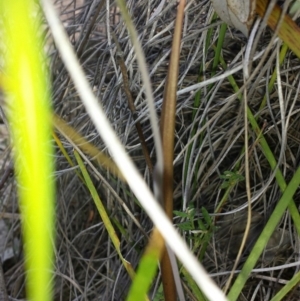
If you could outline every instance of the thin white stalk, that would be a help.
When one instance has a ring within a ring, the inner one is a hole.
[[[206,80],[182,89],[177,92],[177,96],[191,92],[195,93],[202,88],[226,78],[231,75],[235,73],[236,73],[244,68],[244,64],[239,64],[238,66],[234,67],[233,67],[227,71],[223,72],[222,74]],[[264,49],[254,56],[253,61],[255,61],[260,58],[262,57],[265,52],[265,49]],[[275,38],[274,43],[278,42]]]
[[[297,262],[294,262],[287,264],[276,266],[271,267],[263,268],[252,269],[252,273],[260,273],[269,272],[286,269],[293,267],[300,268],[300,261],[295,261]],[[211,277],[217,277],[231,274],[233,272],[231,271],[226,271],[222,272],[219,272],[210,274]],[[241,270],[236,270],[235,269],[234,274],[237,274],[241,272]]]
[[[193,277],[206,296],[211,300],[216,300],[223,301],[227,300],[222,291],[216,285],[208,275],[177,232],[154,197],[126,152],[112,128],[102,109],[89,86],[83,71],[78,62],[69,40],[50,0],[41,0],[43,9],[54,38],[57,47],[68,71],[87,110],[99,133],[109,149],[132,190],[152,220],[163,236],[165,240]]]

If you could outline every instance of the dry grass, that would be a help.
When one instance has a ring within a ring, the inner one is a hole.
[[[195,218],[201,219],[201,206],[213,214],[226,190],[220,188],[224,181],[219,177],[239,164],[238,172],[244,174],[244,121],[242,104],[234,95],[233,89],[226,76],[211,85],[200,89],[190,87],[211,77],[213,59],[215,54],[213,47],[218,41],[220,22],[211,23],[212,11],[209,1],[188,1],[185,20],[180,63],[175,150],[174,207],[181,212],[194,205],[196,211]],[[57,233],[55,279],[55,300],[124,300],[129,287],[130,281],[119,260],[87,190],[61,153],[57,150]],[[57,2],[64,23],[88,79],[120,138],[148,183],[152,185],[152,177],[146,165],[132,116],[128,106],[117,56],[117,49],[112,36],[113,31],[120,44],[127,67],[131,90],[153,162],[155,161],[151,132],[141,79],[127,31],[112,0],[109,8],[102,7],[90,32],[88,30],[99,4],[89,1],[70,1],[69,6],[64,0]],[[255,116],[277,160],[287,183],[299,165],[300,154],[299,114],[299,60],[292,53],[288,53],[280,70],[282,93],[277,84],[268,97],[267,105],[259,110],[264,95],[276,63],[276,40],[262,66],[255,70],[263,55],[254,58],[252,72],[257,74],[247,86],[248,104]],[[143,1],[127,1],[145,53],[152,82],[157,110],[160,114],[172,38],[176,8],[175,1],[166,1],[162,11],[157,16],[155,10],[162,1]],[[136,267],[147,238],[137,227],[124,208],[124,203],[148,234],[153,226],[126,185],[95,165],[90,171],[93,176],[100,195],[119,233],[123,256]],[[296,262],[300,245],[290,217],[287,212],[280,225],[287,237],[287,250],[272,257],[271,262],[262,260],[246,286],[240,300],[270,300],[286,280],[290,279],[298,268],[294,267],[272,271],[263,269]],[[97,134],[62,64],[54,46],[50,42],[49,49],[53,86],[53,103],[55,112],[67,121],[92,143],[104,151],[105,146]],[[250,129],[249,151],[252,206],[254,211],[260,213],[262,226],[281,195],[280,190],[273,176],[268,162],[262,152],[255,133]],[[204,264],[219,285],[224,286],[232,267],[232,257],[223,255],[228,245],[217,246],[217,241],[215,246],[209,246],[216,252],[203,259]],[[22,251],[17,249],[14,259],[3,264],[9,293],[14,300],[24,298]],[[229,68],[242,66],[247,39],[234,29],[228,29],[226,35],[222,54]],[[247,199],[244,180],[235,184],[222,207],[222,213],[233,211],[243,206],[246,213]],[[9,178],[1,192],[1,212],[18,213],[13,179]],[[287,136],[286,142],[282,134],[279,102],[280,92],[283,96],[286,115],[290,114],[290,122],[284,131]],[[259,38],[256,52],[265,50],[272,36],[271,32],[266,28]],[[10,219],[11,229],[8,240],[20,239],[19,220]],[[239,70],[233,74],[239,87],[243,86],[243,71]],[[200,97],[200,107],[193,110],[196,91]],[[69,154],[73,156],[73,146],[61,139]],[[211,27],[212,35],[208,43],[207,54],[204,50],[208,31]],[[290,294],[290,300],[298,300],[299,288]],[[192,246],[199,236],[192,234],[193,239],[186,238]],[[225,72],[219,65],[215,73],[221,76]],[[197,138],[191,142],[193,128],[197,131]],[[300,205],[298,192],[294,198],[296,205]],[[187,146],[192,145],[190,156]],[[187,176],[183,173],[187,165]]]

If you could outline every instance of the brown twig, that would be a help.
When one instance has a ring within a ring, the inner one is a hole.
[[[173,171],[174,149],[175,121],[177,97],[176,95],[178,82],[179,62],[182,30],[184,15],[185,0],[179,2],[177,14],[171,54],[167,78],[167,82],[164,95],[161,122],[161,130],[164,162],[163,179],[163,193],[164,207],[167,215],[172,221],[173,215]],[[164,290],[165,300],[177,300],[176,291],[176,286],[168,253],[165,249],[161,262],[162,274],[162,278]]]
[[[134,119],[137,132],[141,143],[142,149],[143,155],[144,153],[145,160],[150,172],[152,175],[153,169],[153,165],[150,156],[148,148],[146,143],[141,124],[139,121],[136,121],[137,117],[136,106],[135,108],[133,97],[130,88],[127,70],[127,68],[124,61],[123,54],[121,47],[114,32],[112,32],[112,36],[115,43],[118,51],[117,54],[117,61],[120,67],[123,79],[123,88],[127,98],[129,109],[131,110],[133,119]]]

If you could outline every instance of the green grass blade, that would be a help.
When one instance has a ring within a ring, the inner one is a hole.
[[[238,300],[237,299],[249,276],[256,263],[264,249],[267,243],[279,222],[284,212],[291,201],[295,192],[298,188],[300,183],[300,169],[299,167],[285,190],[282,196],[274,210],[271,216],[254,246],[252,251],[245,263],[242,269],[231,289],[228,295],[228,299],[232,301]]]
[[[215,53],[213,63],[211,76],[213,77],[216,73],[217,67],[219,63],[221,55],[221,53],[225,37],[227,28],[227,24],[225,23],[223,23],[220,28],[219,36],[218,39],[217,46],[215,49]]]
[[[75,157],[77,161],[84,178],[86,185],[89,190],[97,208],[99,213],[108,233],[113,244],[126,270],[131,278],[134,278],[135,274],[133,269],[131,265],[123,256],[121,252],[120,245],[120,241],[116,233],[112,223],[106,211],[105,207],[104,207],[95,187],[86,169],[84,164],[77,151],[74,151]]]
[[[300,281],[300,272],[298,272],[282,289],[270,300],[273,301],[278,301],[283,300],[283,299]]]
[[[259,138],[259,143],[265,156],[270,164],[272,171],[277,167],[277,162],[267,142],[262,133],[252,112],[248,106],[247,111],[247,116],[253,130]],[[299,213],[293,199],[293,194],[291,194],[291,201],[285,200],[286,202],[293,221],[298,234],[300,234],[300,222]],[[248,269],[251,265],[252,267],[249,271],[247,268],[245,268],[245,275],[250,273],[261,253],[258,249],[253,249],[245,265],[245,266],[249,259],[249,263]],[[235,297],[231,300],[235,300],[243,287],[241,280],[243,276],[241,274],[236,281],[230,292],[228,296],[233,296]],[[275,176],[277,182],[282,192],[284,192],[287,186],[284,178],[280,170],[277,169]],[[236,83],[233,76],[229,76],[228,79],[234,89],[236,93],[239,89]],[[273,84],[276,78],[276,74],[273,73],[272,80],[267,88],[271,89]],[[279,221],[284,211],[284,209],[279,217],[280,211],[279,213],[278,208],[275,214],[276,208],[271,217],[276,214]],[[225,70],[227,66],[221,55],[220,57],[220,62]],[[283,47],[280,57],[281,61],[283,56],[286,52],[286,47]],[[270,229],[275,229],[276,225],[268,230],[266,231],[270,231]],[[241,100],[242,96],[241,94],[238,98]],[[243,279],[245,282],[248,276],[247,276]],[[263,231],[262,235],[268,233]],[[252,257],[252,252],[255,252],[253,256]],[[255,262],[253,266],[252,265],[255,260]],[[268,223],[266,227],[270,224]],[[259,240],[262,242],[264,240]],[[266,239],[266,235],[264,239]],[[235,290],[235,292],[232,291]]]
[[[163,240],[155,241],[157,240],[150,239],[150,241],[143,256],[140,261],[138,269],[132,285],[126,300],[129,301],[143,300],[148,291],[157,271],[158,265],[161,255],[161,250],[164,246]],[[155,237],[158,231],[155,227],[151,237]]]
[[[13,1],[0,1],[0,16],[3,29],[2,42],[5,46],[4,60],[5,64],[5,78],[3,79],[4,89],[7,93],[8,117],[10,123],[13,139],[15,166],[15,172],[18,183],[18,189],[22,222],[22,231],[24,242],[26,279],[26,296],[28,300],[37,301],[43,300],[48,301],[52,300],[52,277],[53,251],[52,247],[54,222],[54,182],[52,177],[54,172],[53,155],[53,146],[51,142],[51,117],[48,75],[46,69],[40,30],[42,27],[36,2],[32,0],[17,0]]]
[[[250,123],[252,127],[252,130],[256,133],[257,137],[260,137],[259,142],[263,152],[270,165],[272,170],[276,169],[277,162],[266,140],[263,135],[261,130],[257,123],[257,122],[250,108],[248,106],[247,111],[247,116]],[[288,206],[289,211],[292,217],[295,227],[297,231],[298,235],[300,235],[300,220],[299,213],[295,204],[294,200],[291,200]],[[275,176],[277,182],[282,192],[285,190],[286,186],[285,180],[283,176],[281,170],[277,169]],[[233,87],[236,93],[239,89],[235,81],[232,75],[227,78]],[[223,67],[225,70],[227,66],[221,55],[220,60]],[[239,97],[240,101],[242,98],[242,94]]]

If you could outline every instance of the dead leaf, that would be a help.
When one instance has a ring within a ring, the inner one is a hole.
[[[227,24],[239,30],[246,36],[248,36],[255,17],[256,0],[211,0],[212,4],[216,12],[223,21]]]

